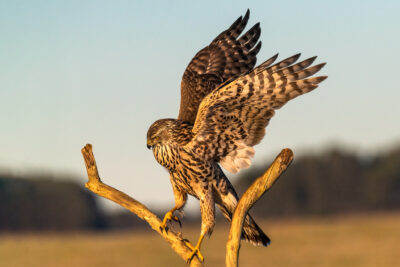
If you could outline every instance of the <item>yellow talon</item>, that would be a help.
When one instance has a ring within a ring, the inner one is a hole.
[[[168,234],[168,229],[167,222],[173,220],[179,223],[180,227],[181,225],[182,227],[181,222],[178,217],[173,215],[174,209],[173,209],[169,211],[165,214],[163,221],[160,225],[160,229],[162,233],[165,230]]]
[[[191,249],[193,250],[188,258],[187,263],[190,263],[194,256],[197,255],[197,256],[202,263],[204,260],[204,258],[201,252],[200,251],[200,246],[204,237],[204,235],[200,235],[198,242],[194,248],[189,242],[185,242],[187,246]]]
[[[197,255],[197,256],[202,263],[204,260],[204,258],[202,254],[199,249],[200,248],[194,248],[194,250],[192,250],[192,252],[187,261],[187,263],[190,263],[194,256]]]

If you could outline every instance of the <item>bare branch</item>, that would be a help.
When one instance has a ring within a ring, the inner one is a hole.
[[[92,145],[88,144],[81,150],[83,155],[88,175],[88,181],[85,186],[94,193],[100,196],[108,199],[120,205],[129,210],[140,218],[148,223],[152,229],[162,236],[170,245],[175,252],[186,262],[191,254],[192,251],[182,238],[180,234],[176,233],[171,229],[166,234],[166,231],[161,232],[160,229],[161,220],[145,206],[139,202],[122,192],[114,188],[103,183],[100,179],[95,159],[92,150]],[[190,266],[203,266],[202,262],[196,257],[191,260]]]
[[[182,238],[180,233],[177,233],[170,229],[168,232],[160,231],[161,220],[144,205],[122,192],[114,188],[103,183],[100,178],[91,145],[87,144],[82,150],[83,155],[88,175],[88,181],[85,186],[97,195],[108,199],[126,208],[148,223],[152,229],[162,236],[170,245],[172,248],[183,260],[187,261],[192,251]],[[270,189],[273,184],[286,169],[293,160],[293,152],[289,149],[283,149],[265,173],[254,182],[246,191],[239,201],[233,217],[227,244],[226,259],[226,266],[233,267],[238,265],[238,260],[240,244],[240,240],[244,219],[248,211],[263,194]],[[190,266],[203,266],[202,262],[196,257],[191,261]]]
[[[274,183],[287,168],[293,160],[293,152],[289,149],[283,149],[274,161],[263,175],[255,180],[251,186],[247,190],[239,201],[234,213],[229,234],[228,241],[226,247],[226,267],[234,267],[238,266],[238,262],[241,234],[244,220],[248,211],[261,196],[272,187]]]

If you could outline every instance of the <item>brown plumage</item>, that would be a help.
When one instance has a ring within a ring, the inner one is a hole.
[[[246,26],[249,18],[249,9],[243,18],[239,17],[231,26],[216,37],[209,45],[198,52],[188,65],[183,75],[181,83],[181,102],[178,119],[194,123],[198,107],[202,99],[219,85],[229,79],[251,70],[256,63],[256,56],[261,47],[261,41],[258,42],[261,32],[259,23],[255,24],[252,28],[239,38],[238,38]]]
[[[165,228],[168,220],[178,220],[172,213],[184,207],[188,193],[199,199],[202,219],[202,224],[200,238],[192,254],[202,258],[199,248],[204,236],[212,232],[215,220],[214,206],[217,204],[226,218],[230,221],[237,204],[238,197],[233,187],[222,171],[219,164],[232,173],[251,166],[251,159],[255,153],[253,147],[261,141],[265,134],[265,128],[277,110],[291,99],[315,89],[327,76],[313,77],[309,78],[323,67],[325,63],[311,66],[316,56],[297,63],[300,53],[274,64],[277,54],[254,69],[256,56],[261,47],[259,40],[260,28],[258,23],[241,36],[249,17],[249,10],[245,16],[237,19],[228,30],[224,31],[205,48],[198,52],[189,64],[183,76],[181,86],[181,103],[178,119],[164,119],[156,121],[150,128],[147,135],[147,145],[152,148],[156,160],[169,170],[176,204],[174,208],[166,214],[161,227]],[[268,245],[270,240],[257,225],[251,217],[246,215],[242,236],[246,240],[258,245]]]

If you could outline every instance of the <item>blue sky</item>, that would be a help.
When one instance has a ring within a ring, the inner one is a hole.
[[[278,111],[268,127],[266,138],[256,149],[255,163],[273,157],[282,147],[291,147],[297,155],[307,150],[319,150],[336,142],[357,151],[372,153],[400,141],[400,87],[397,81],[400,43],[399,1],[136,1],[2,1],[0,5],[0,169],[15,172],[42,170],[53,172],[66,172],[85,178],[85,171],[80,149],[86,143],[92,143],[103,180],[148,204],[171,206],[173,199],[168,174],[155,160],[145,146],[147,129],[157,118],[176,117],[179,107],[179,85],[184,69],[194,55],[249,8],[251,12],[249,26],[261,22],[263,46],[258,57],[258,64],[279,51],[281,59],[302,51],[302,58],[318,55],[317,62],[329,63],[320,73],[330,76],[316,91],[296,99]]]

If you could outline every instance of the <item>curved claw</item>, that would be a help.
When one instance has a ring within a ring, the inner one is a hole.
[[[171,221],[172,216],[172,212],[170,211],[166,213],[162,222],[160,225],[160,230],[162,233],[165,229],[165,231],[168,235],[168,228],[167,223],[170,219]]]
[[[168,234],[169,227],[166,225],[165,226],[161,225],[160,226],[160,230],[162,234],[165,229],[166,234]]]
[[[178,222],[180,227],[182,227],[182,224],[180,220],[177,216],[173,216],[172,219],[173,220],[176,222]]]
[[[168,235],[168,229],[167,223],[172,220],[178,222],[181,228],[182,226],[182,224],[179,218],[178,217],[173,215],[173,210],[167,212],[164,217],[163,221],[160,226],[160,230],[162,233],[165,229],[165,231]]]
[[[191,243],[186,239],[182,239],[185,243],[192,251],[190,255],[187,260],[187,263],[190,264],[190,263],[194,257],[194,256],[198,255],[197,256],[202,263],[204,260],[204,258],[202,254],[199,249],[199,245],[196,245],[196,247],[193,247]]]
[[[204,260],[204,258],[202,254],[199,249],[200,248],[195,247],[192,251],[192,252],[187,261],[188,264],[190,264],[190,263],[194,257],[195,256],[197,256],[202,263]]]

